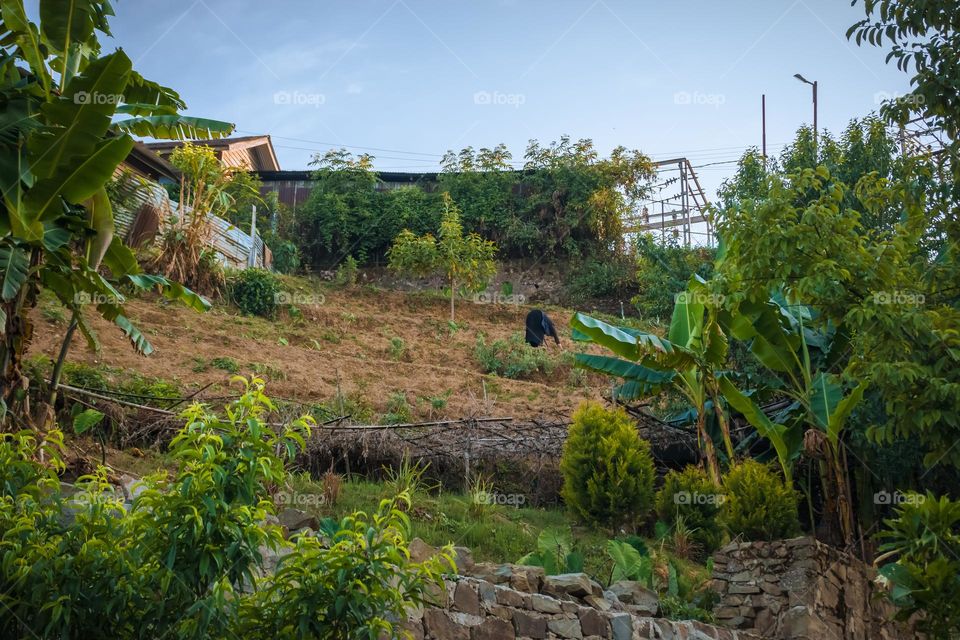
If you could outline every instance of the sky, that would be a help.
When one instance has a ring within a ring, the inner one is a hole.
[[[374,155],[378,170],[434,171],[445,150],[506,144],[518,163],[530,138],[548,142],[564,135],[593,139],[601,155],[621,144],[659,159],[686,156],[694,164],[710,200],[745,148],[761,144],[761,95],[766,93],[768,153],[776,154],[799,126],[812,120],[811,88],[792,77],[796,72],[818,82],[820,127],[839,132],[851,118],[874,112],[880,98],[908,91],[908,77],[884,62],[885,50],[852,45],[843,34],[863,13],[862,2],[852,7],[847,0],[672,0],[349,0],[118,0],[112,25],[114,46],[124,48],[142,75],[176,89],[188,104],[188,114],[234,122],[238,135],[271,134],[282,169],[306,169],[313,155],[340,146]]]

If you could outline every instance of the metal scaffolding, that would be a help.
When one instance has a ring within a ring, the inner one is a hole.
[[[639,203],[635,211],[623,220],[624,234],[651,233],[665,243],[669,236],[680,241],[688,247],[694,244],[693,237],[701,235],[706,246],[714,246],[714,237],[712,223],[707,209],[708,201],[691,164],[687,158],[682,157],[655,162],[657,173],[649,198]]]

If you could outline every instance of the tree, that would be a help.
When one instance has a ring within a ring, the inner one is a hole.
[[[426,276],[438,273],[443,273],[450,287],[450,322],[455,320],[455,299],[458,287],[471,291],[481,291],[497,269],[494,257],[497,248],[492,242],[484,240],[476,233],[464,235],[459,212],[450,195],[444,192],[443,197],[444,210],[437,235],[427,234],[419,236],[406,229],[397,236],[388,254],[390,268],[395,271],[418,276]]]
[[[3,196],[0,218],[0,262],[3,266],[0,314],[4,340],[1,346],[0,413],[25,400],[28,383],[19,364],[34,330],[28,311],[35,306],[40,288],[48,288],[71,313],[71,324],[57,364],[62,364],[73,331],[79,327],[93,348],[99,344],[83,317],[83,305],[95,301],[98,313],[121,329],[140,353],[150,353],[151,345],[123,313],[124,298],[115,286],[124,282],[142,290],[160,288],[165,295],[203,311],[208,303],[186,289],[161,277],[142,274],[133,255],[114,234],[113,214],[105,186],[134,145],[130,133],[158,138],[217,137],[231,133],[232,124],[186,117],[177,113],[186,106],[174,91],[140,77],[122,49],[103,56],[97,33],[110,35],[108,17],[113,14],[109,2],[91,0],[42,2],[39,26],[28,20],[21,0],[6,0],[0,4],[0,107],[0,186]],[[100,273],[101,265],[109,270],[109,279]],[[59,370],[55,368],[54,389]]]
[[[689,402],[696,414],[697,436],[712,482],[720,484],[720,473],[714,442],[707,428],[707,412],[713,410],[729,462],[733,463],[734,451],[726,417],[721,403],[717,372],[725,363],[728,347],[727,339],[718,322],[715,301],[709,298],[702,279],[692,276],[688,290],[677,296],[667,338],[630,328],[615,327],[580,313],[575,314],[571,322],[575,339],[594,342],[614,352],[620,358],[588,354],[576,354],[576,366],[624,379],[624,383],[616,391],[616,398],[627,400],[652,396],[669,386],[675,389]]]

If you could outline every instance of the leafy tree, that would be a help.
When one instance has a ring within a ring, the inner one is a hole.
[[[880,574],[888,583],[890,600],[901,608],[897,617],[904,620],[921,613],[917,620],[917,629],[929,633],[931,638],[947,640],[960,632],[960,503],[944,497],[938,498],[929,492],[925,494],[905,494],[905,501],[897,507],[895,516],[885,521],[886,529],[876,536],[884,541],[880,548],[882,555],[875,560],[877,564],[896,559],[880,566]]]
[[[680,471],[671,470],[664,479],[664,483],[656,496],[656,506],[658,518],[662,521],[674,525],[680,518],[692,531],[692,537],[708,555],[719,547],[722,541],[722,531],[716,521],[724,498],[721,487],[715,483],[704,470],[691,465]]]
[[[233,125],[183,116],[177,113],[186,106],[174,91],[142,78],[122,49],[103,55],[97,33],[110,35],[108,18],[113,12],[109,2],[52,0],[41,4],[39,26],[28,19],[21,0],[11,0],[1,3],[0,101],[2,117],[0,144],[0,185],[3,195],[0,223],[0,262],[3,266],[0,314],[4,342],[0,346],[0,414],[24,398],[29,381],[24,379],[20,361],[34,330],[29,310],[35,306],[39,289],[49,289],[73,315],[54,375],[54,389],[73,331],[79,327],[91,346],[99,345],[82,314],[84,304],[95,300],[98,313],[124,331],[138,351],[149,354],[152,346],[124,314],[123,298],[116,286],[123,282],[142,289],[160,288],[168,297],[205,310],[207,303],[194,294],[160,276],[143,276],[133,255],[114,234],[112,209],[106,188],[116,169],[133,148],[132,134],[157,138],[217,137],[231,133]],[[99,272],[101,265],[110,271],[109,279]]]
[[[632,525],[649,514],[653,507],[653,483],[655,474],[649,444],[638,436],[635,424],[620,407],[610,412],[597,403],[585,403],[573,414],[573,422],[563,449],[560,467],[564,480],[562,495],[569,508],[586,521],[608,525]]]
[[[636,260],[635,271],[637,294],[631,301],[643,318],[668,318],[672,313],[676,296],[685,290],[691,277],[696,274],[708,280],[713,270],[714,250],[703,247],[682,247],[673,240],[666,243],[657,242],[652,236],[644,234],[636,239]]]
[[[406,228],[396,238],[388,254],[390,268],[398,272],[421,276],[442,273],[447,279],[450,289],[450,320],[454,322],[455,300],[458,286],[470,291],[482,291],[497,268],[494,259],[496,247],[492,242],[486,241],[474,233],[464,235],[459,212],[451,197],[446,192],[443,196],[444,210],[437,236],[429,234],[418,236]]]

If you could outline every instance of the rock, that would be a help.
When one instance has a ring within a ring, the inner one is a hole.
[[[141,479],[123,473],[120,477],[121,487],[126,501],[131,502],[135,500],[146,490],[146,486],[142,483]]]
[[[503,584],[509,582],[510,575],[504,575],[501,570],[501,565],[485,562],[483,563],[474,563],[470,570],[470,576],[496,584]]]
[[[508,606],[520,608],[524,607],[525,599],[524,595],[511,589],[499,587],[496,593],[496,600],[498,604]]]
[[[536,617],[523,611],[515,611],[513,617],[514,626],[517,636],[539,639],[546,638],[547,628],[547,622],[544,618]]]
[[[479,625],[472,628],[471,633],[472,640],[501,640],[514,637],[514,629],[510,622],[501,618],[493,617],[488,617]]]
[[[596,610],[604,612],[612,610],[613,608],[612,602],[606,597],[599,597],[590,595],[583,598],[584,603]]]
[[[605,617],[593,609],[584,608],[580,610],[578,617],[581,625],[582,632],[584,636],[599,636],[603,638],[609,638],[610,627],[609,623]]]
[[[546,613],[561,613],[562,609],[560,601],[545,595],[537,594],[533,594],[531,597],[531,605],[534,610]]]
[[[538,593],[545,578],[545,572],[543,568],[529,566],[511,565],[511,573],[510,584],[514,589],[528,593]]]
[[[453,599],[454,608],[462,612],[473,615],[480,615],[480,605],[477,591],[470,585],[462,581],[456,584]]]
[[[454,561],[457,571],[461,575],[466,575],[474,564],[471,550],[468,547],[456,546],[453,548],[454,552]]]
[[[556,596],[560,596],[567,595],[580,598],[589,595],[602,595],[602,588],[599,594],[594,593],[594,582],[584,573],[569,573],[550,576],[546,577],[542,589],[543,593]]]
[[[297,509],[291,508],[286,508],[278,514],[278,519],[281,525],[291,532],[297,531],[306,527],[315,530],[319,529],[319,522],[317,518]]]
[[[410,541],[408,548],[411,561],[418,563],[424,562],[435,556],[439,552],[438,549],[426,543],[421,538],[417,537]]]
[[[610,616],[610,624],[613,640],[631,640],[633,628],[633,619],[631,615],[627,613],[617,613]]]
[[[471,633],[469,629],[456,623],[444,610],[430,608],[424,611],[424,627],[426,632],[429,636],[438,640],[470,640]]]
[[[824,623],[805,606],[795,606],[786,611],[780,620],[779,636],[786,638],[800,638],[814,640],[819,640],[830,637],[830,631]]]
[[[619,601],[627,605],[633,605],[635,609],[631,609],[640,615],[655,616],[659,608],[659,599],[658,594],[645,587],[640,582],[623,580],[617,582],[609,586],[609,591],[616,595]]]
[[[547,622],[548,630],[561,638],[569,638],[579,640],[583,638],[580,622],[576,619],[554,619]]]

